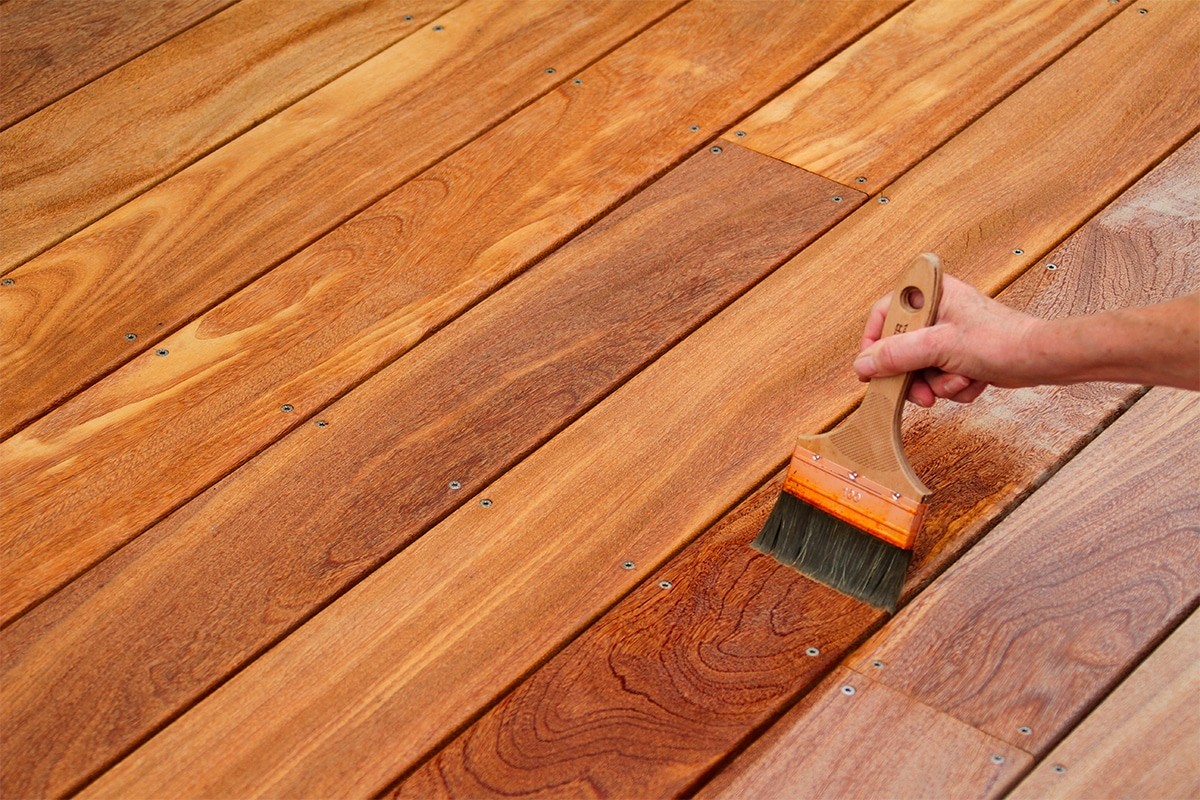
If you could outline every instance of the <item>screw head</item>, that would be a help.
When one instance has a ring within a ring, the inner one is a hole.
[[[689,125],[689,130],[693,132],[697,132],[700,131],[700,126],[696,125]]]
[[[10,278],[5,278],[0,281],[0,285],[7,286],[11,286],[15,284],[14,279]]]
[[[877,669],[882,669],[885,665],[883,661],[877,659],[870,662],[872,666]]]
[[[455,480],[449,483],[448,486],[450,490],[457,491],[462,488],[462,482]]]
[[[1142,8],[1138,10],[1138,14],[1143,15],[1148,14],[1148,10],[1144,8]]]
[[[809,647],[805,649],[805,654],[810,657],[815,657],[820,655],[820,650],[816,647]]]
[[[843,197],[841,196],[835,196],[831,199],[836,203],[839,203],[843,202]]]
[[[855,182],[861,184],[867,182],[867,178],[864,176],[860,176],[855,178]]]
[[[880,196],[878,200],[879,204],[888,204],[890,201],[888,197],[884,196]]]
[[[316,427],[320,428],[324,428],[328,426],[328,422],[324,420],[317,420],[315,423]]]
[[[1032,729],[1028,726],[1022,726],[1018,728],[1018,732],[1023,735],[1027,736],[1032,734]]]
[[[577,78],[573,80],[573,84],[576,85],[581,85],[583,84],[583,80],[579,78]]]
[[[622,568],[626,570],[633,570],[636,566],[635,562],[627,560],[622,563]]]
[[[413,20],[413,16],[411,15],[405,15],[404,18],[405,21],[411,21]]]
[[[659,587],[665,590],[671,589],[673,585],[669,580],[663,580],[658,583]]]
[[[736,131],[734,135],[738,138],[743,138],[747,135],[745,131]]]
[[[840,688],[843,695],[850,696],[855,695],[856,691],[854,687],[849,685],[846,685]]]
[[[283,404],[280,408],[281,412],[288,413],[292,412],[294,410],[294,406],[291,404]]]
[[[710,148],[710,152],[714,154],[719,154],[722,152],[722,148],[718,146],[714,146]]]
[[[1005,757],[1000,754],[992,754],[990,759],[993,763],[997,765],[1005,763]]]
[[[1024,254],[1024,250],[1020,248],[1016,248],[1012,251],[1014,255],[1022,255]]]
[[[131,333],[125,333],[124,338],[128,341],[134,341],[138,338],[136,333],[129,332]]]
[[[440,25],[435,25],[432,30],[439,32],[444,30],[444,26]]]
[[[493,501],[490,499],[485,498],[485,499],[480,500],[480,505],[485,508],[489,508],[493,505]]]
[[[546,68],[545,70],[546,74],[554,74],[556,73],[556,69],[551,67],[552,68]]]
[[[1055,263],[1049,263],[1046,268],[1051,271],[1054,271],[1058,269],[1058,265]]]
[[[160,348],[155,351],[157,356],[161,357],[165,357],[169,354],[169,350],[164,348]]]

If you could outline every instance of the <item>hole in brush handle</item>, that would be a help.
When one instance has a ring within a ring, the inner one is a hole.
[[[921,289],[915,286],[909,286],[902,290],[900,298],[901,304],[905,311],[912,313],[916,312],[923,308],[925,303],[925,296]]]

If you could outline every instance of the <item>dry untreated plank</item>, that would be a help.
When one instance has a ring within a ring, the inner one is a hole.
[[[873,192],[883,187],[1123,8],[1108,1],[1035,0],[1001,3],[972,3],[959,0],[917,0],[748,118],[727,138],[850,186]]]
[[[336,0],[282,2],[278,0],[245,0],[112,72],[0,134],[0,158],[6,169],[0,197],[5,235],[0,243],[0,268],[8,270],[69,236],[134,196],[392,44],[455,4],[453,0],[369,0],[352,4]]]
[[[1200,471],[1200,395],[1159,388],[1148,393],[998,526],[993,532],[846,661],[848,666],[867,672],[875,659],[885,664],[877,679],[992,735],[1035,753],[1044,752],[1082,717],[1170,627],[1194,608],[1200,596],[1200,499],[1177,478]]]
[[[7,620],[143,530],[262,449],[310,412],[383,366],[703,142],[714,130],[747,112],[889,9],[877,2],[826,4],[816,13],[808,5],[774,4],[747,16],[743,3],[693,3],[581,74],[582,86],[570,82],[474,142],[158,345],[170,355],[161,359],[152,350],[0,445],[0,479],[11,498],[0,514],[0,543],[7,571],[0,586],[0,618]],[[157,478],[165,461],[173,463],[169,485]],[[809,33],[802,47],[790,32],[802,27]],[[830,198],[854,196],[831,186]],[[280,414],[285,403],[300,413]],[[738,58],[743,69],[725,69]]]
[[[68,588],[60,604],[50,603],[0,635],[6,657],[0,687],[9,734],[0,745],[0,787],[7,793],[58,793],[116,758],[219,680],[457,505],[459,494],[446,487],[454,479],[470,489],[496,476],[863,201],[863,194],[834,204],[837,184],[748,150],[731,145],[717,155],[704,150],[418,348],[388,380],[392,394],[383,415],[395,436],[381,436],[377,428],[347,429],[335,413],[324,420],[329,427],[309,429],[329,461],[349,464],[371,451],[368,462],[389,464],[386,476],[371,474],[371,503],[351,493],[319,498],[324,512],[313,508],[305,530],[338,529],[337,538],[280,536],[271,485],[242,502],[264,511],[232,540],[224,536],[193,536],[169,521]],[[89,701],[98,686],[123,699],[117,708]],[[77,606],[61,625],[44,626],[64,607]],[[134,611],[157,603],[174,611],[160,616]],[[89,645],[82,645],[70,631],[78,623],[87,628]],[[177,677],[162,686],[155,671],[169,666]],[[203,601],[214,594],[224,599],[216,609]],[[361,486],[350,470],[339,481]]]
[[[1200,614],[1196,611],[1159,647],[1007,796],[1012,800],[1053,800],[1064,798],[1128,797],[1186,800],[1200,795],[1200,705],[1195,702],[1200,696]]]
[[[175,35],[236,0],[6,0],[0,7],[0,127],[5,128],[138,54]]]
[[[669,11],[679,0],[552,2],[544,0],[470,0],[127,203],[74,236],[8,274],[15,283],[0,293],[0,365],[6,377],[5,403],[0,407],[0,432],[9,433],[247,283],[400,184],[552,88],[562,75],[583,67]]]
[[[901,264],[922,248],[942,252],[956,273],[991,291],[1014,277],[1033,259],[1012,254],[1014,236],[1030,254],[1046,250],[1183,139],[1200,121],[1188,83],[1200,65],[1192,44],[1200,21],[1179,5],[1161,4],[1150,14],[1119,17],[901,179],[890,192],[893,204],[868,203],[482,492],[489,505],[469,502],[86,788],[83,796],[363,792],[378,791],[572,637],[636,583],[641,573],[692,539],[744,492],[779,467],[794,431],[817,429],[848,408],[857,390],[847,366],[862,324],[856,313],[828,314],[826,308],[865,308],[890,282],[881,265]],[[379,460],[334,461],[323,457],[312,429],[287,438],[171,518],[193,533],[240,529],[241,500],[252,487],[287,474],[272,502],[280,530],[294,530],[316,505],[326,505],[348,467],[359,469],[359,502],[370,502],[370,471],[390,468]],[[402,361],[329,407],[332,425],[375,427]],[[794,406],[780,401],[799,392],[805,399]],[[871,265],[871,271],[846,272],[847,265]],[[390,524],[386,507],[377,524]],[[802,348],[792,338],[805,331]]]
[[[574,791],[611,796],[677,796],[686,792],[726,755],[771,720],[883,620],[883,614],[816,583],[749,548],[778,495],[781,476],[750,496],[399,786],[396,795],[409,797],[510,795]],[[905,450],[934,493],[904,595],[909,596],[925,584],[1142,392],[1138,387],[1099,384],[989,393],[968,408],[946,404],[908,416]],[[1200,256],[1200,200],[1193,188],[1200,169],[1200,140],[1192,139],[1044,259],[1058,269],[1032,268],[999,296],[1006,304],[1046,318],[1158,301],[1200,288],[1192,266]],[[672,582],[670,593],[660,590],[659,580]]]
[[[703,798],[872,798],[986,798],[994,795],[997,788],[1015,779],[1033,761],[1028,754],[851,670],[838,667],[786,716],[725,771],[696,796]]]

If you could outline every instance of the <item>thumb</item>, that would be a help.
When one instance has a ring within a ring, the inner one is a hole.
[[[938,325],[906,333],[889,336],[876,342],[861,353],[854,361],[854,368],[860,379],[866,380],[876,377],[885,377],[939,365],[940,357]]]

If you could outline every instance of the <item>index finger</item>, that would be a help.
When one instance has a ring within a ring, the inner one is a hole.
[[[891,303],[892,292],[876,301],[869,313],[864,332],[860,345],[860,352],[876,342],[881,338],[886,315]]]

